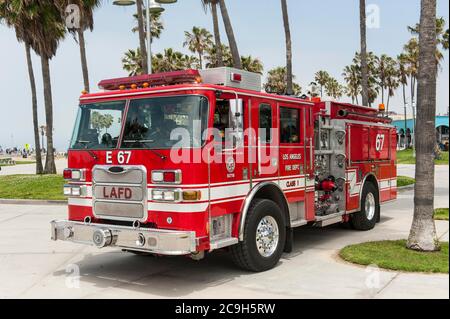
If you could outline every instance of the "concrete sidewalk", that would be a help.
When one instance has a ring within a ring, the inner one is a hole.
[[[19,164],[21,165],[7,166],[2,166],[0,172],[0,176],[5,175],[27,174],[35,174],[36,172],[36,164]],[[57,171],[58,174],[62,174],[63,170],[68,167],[67,166],[67,159],[59,159],[55,160],[55,162],[56,167]]]
[[[112,249],[101,250],[64,242],[51,242],[49,220],[66,218],[66,208],[59,206],[36,206],[0,205],[0,294],[1,298],[226,298],[449,298],[449,276],[445,274],[413,274],[381,270],[374,268],[357,266],[343,262],[337,256],[339,250],[349,244],[375,240],[407,238],[412,219],[413,197],[412,190],[401,194],[397,201],[382,206],[382,221],[373,231],[361,232],[344,229],[338,226],[323,229],[309,228],[300,228],[295,231],[295,249],[293,253],[284,255],[279,265],[271,271],[255,274],[236,269],[227,253],[215,252],[199,263],[183,257],[139,257]],[[448,166],[437,167],[436,207],[448,207]],[[440,240],[448,241],[449,222],[436,221]]]

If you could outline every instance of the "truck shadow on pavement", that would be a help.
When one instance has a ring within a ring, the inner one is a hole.
[[[74,262],[80,268],[80,285],[95,286],[89,291],[102,291],[102,297],[106,293],[107,297],[126,297],[122,290],[129,290],[132,296],[152,297],[169,297],[173,298],[190,296],[195,297],[196,293],[218,286],[222,286],[237,279],[232,285],[244,284],[259,277],[262,281],[267,274],[247,272],[236,267],[227,251],[223,250],[216,251],[208,255],[201,261],[195,261],[185,257],[167,257],[141,256],[119,251],[111,250],[110,252],[100,253],[91,252],[83,255],[83,259]],[[301,258],[301,255],[310,250],[330,250],[330,259],[334,253],[345,245],[366,240],[361,234],[369,234],[356,231],[338,225],[324,228],[302,227],[295,230],[295,240],[293,252],[283,255],[280,262],[274,270],[268,271],[276,275],[283,263],[295,258]],[[64,268],[53,273],[54,276],[65,277],[69,275]],[[382,217],[381,223],[387,222],[390,218]],[[85,297],[96,297],[95,292]]]

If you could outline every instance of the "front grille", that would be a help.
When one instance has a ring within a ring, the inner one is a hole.
[[[96,201],[94,204],[94,211],[97,216],[106,216],[110,217],[127,218],[125,219],[131,218],[134,220],[138,219],[139,220],[143,219],[144,215],[144,210],[142,204],[127,203],[117,202],[107,201],[109,202],[103,201]]]
[[[101,219],[106,219],[122,221],[133,221],[138,220],[145,223],[148,214],[147,209],[147,172],[145,166],[95,166],[92,173],[93,187],[93,208],[94,216]]]

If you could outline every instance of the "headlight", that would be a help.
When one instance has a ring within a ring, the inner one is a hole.
[[[181,194],[181,190],[175,189],[177,190],[168,189],[164,190],[154,189],[156,190],[152,190],[152,200],[156,201],[173,202],[177,202],[181,201],[182,197]]]
[[[63,189],[64,196],[71,197],[75,197],[86,196],[87,190],[86,191],[86,186],[77,186],[65,185]]]

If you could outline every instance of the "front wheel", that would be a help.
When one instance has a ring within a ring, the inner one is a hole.
[[[354,229],[359,230],[365,231],[370,230],[374,228],[377,222],[380,211],[379,197],[377,189],[372,183],[366,183],[364,186],[361,198],[361,211],[352,215],[351,216],[351,223]]]
[[[250,207],[246,219],[244,231],[244,240],[238,244],[231,247],[231,253],[236,264],[241,268],[256,272],[266,271],[274,267],[279,261],[283,252],[284,245],[286,238],[286,227],[281,209],[275,202],[268,200],[256,199]]]

